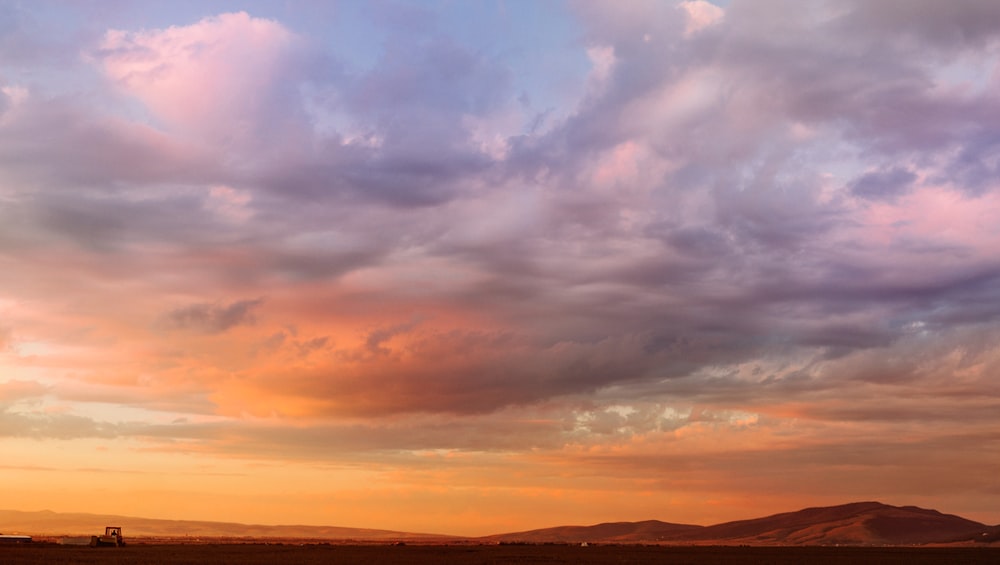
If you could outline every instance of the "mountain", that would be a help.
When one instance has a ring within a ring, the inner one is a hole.
[[[650,520],[639,522],[621,522],[605,523],[589,526],[564,526],[488,536],[480,539],[485,541],[541,543],[551,542],[568,543],[595,542],[631,542],[664,540],[701,530],[704,526],[671,523]]]
[[[657,542],[682,544],[769,545],[900,545],[969,542],[974,541],[991,542],[996,540],[1000,527],[990,527],[975,521],[913,506],[897,507],[875,502],[859,502],[831,507],[811,508],[759,518],[705,526],[674,524],[655,521],[560,527],[491,536],[485,539],[508,542],[522,541],[535,543],[552,542]]]
[[[57,513],[49,511],[25,512],[0,509],[0,532],[7,534],[24,534],[42,537],[90,535],[104,532],[105,526],[121,526],[126,537],[191,538],[265,538],[376,541],[403,540],[426,541],[447,541],[454,538],[450,536],[402,532],[385,530],[324,526],[287,525],[254,525],[221,522],[153,519],[112,515],[77,513]]]
[[[593,542],[616,543],[660,543],[710,545],[903,545],[1000,542],[1000,526],[989,526],[957,516],[911,506],[896,507],[876,502],[859,502],[837,506],[810,508],[753,519],[736,521],[707,526],[670,523],[655,520],[606,523],[589,526],[565,526],[487,536],[470,540],[481,542],[572,543]],[[89,535],[103,532],[105,525],[122,526],[126,539],[138,537],[170,538],[175,541],[203,538],[256,538],[349,540],[360,542],[419,541],[431,543],[447,543],[466,539],[452,536],[327,526],[276,526],[200,521],[165,520],[108,515],[0,510],[0,532],[7,534],[24,534],[42,537]]]
[[[701,540],[724,541],[738,543],[787,545],[874,544],[902,545],[952,542],[972,539],[988,530],[986,525],[963,518],[913,506],[897,507],[875,502],[860,502],[830,507],[811,508],[754,519],[731,522],[705,527],[686,540]]]

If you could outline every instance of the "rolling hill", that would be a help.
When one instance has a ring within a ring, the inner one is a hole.
[[[829,507],[810,508],[760,518],[723,523],[709,526],[694,526],[653,521],[645,522],[604,524],[582,527],[566,526],[491,536],[487,539],[506,542],[523,541],[536,543],[545,542],[656,542],[685,544],[812,545],[904,545],[969,542],[974,541],[991,542],[996,539],[998,527],[992,527],[967,519],[913,506],[897,507],[875,502],[859,502]]]
[[[983,524],[963,518],[913,506],[896,507],[876,502],[859,502],[831,507],[811,508],[754,519],[731,522],[705,527],[686,539],[692,541],[699,540],[724,541],[735,543],[788,545],[860,545],[879,544],[898,545],[942,543],[970,540],[987,531],[988,527]]]
[[[655,520],[636,522],[621,522],[605,523],[589,526],[565,526],[494,535],[481,538],[486,541],[507,542],[545,543],[617,542],[660,541],[682,537],[686,534],[693,534],[703,529],[704,526],[669,523]]]
[[[8,534],[24,534],[38,536],[66,536],[89,535],[103,532],[106,525],[122,526],[126,538],[145,537],[240,538],[322,539],[331,540],[383,541],[407,540],[434,541],[448,541],[451,536],[402,532],[398,531],[328,526],[286,525],[257,525],[222,522],[156,519],[110,515],[79,513],[57,513],[49,511],[25,512],[0,509],[0,532]]]
[[[903,545],[993,543],[1000,541],[1000,526],[989,526],[957,516],[911,506],[898,507],[875,502],[858,502],[838,506],[811,508],[753,519],[729,522],[707,526],[671,523],[656,520],[605,523],[588,526],[564,526],[501,534],[469,539],[452,536],[329,526],[253,525],[220,522],[165,520],[108,515],[56,513],[50,511],[30,512],[0,510],[0,533],[42,536],[88,535],[102,531],[105,525],[121,525],[127,537],[188,538],[260,538],[350,540],[363,543],[405,540],[445,543],[463,540],[482,543],[583,543],[652,543],[714,545]]]

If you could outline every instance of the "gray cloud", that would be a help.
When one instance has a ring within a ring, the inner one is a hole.
[[[851,183],[852,193],[860,197],[875,200],[887,200],[908,193],[917,176],[910,170],[900,167],[893,167],[887,170],[867,173],[859,177]]]
[[[50,96],[29,90],[15,107],[8,99],[0,142],[0,160],[4,165],[4,178],[35,186],[45,186],[48,191],[71,192],[74,187],[93,193],[107,194],[127,183],[141,182],[145,183],[206,181],[213,177],[213,155],[199,154],[182,143],[148,127],[115,121],[106,121],[69,97]]]
[[[987,0],[958,0],[954,2],[942,3],[931,0],[908,1],[904,0],[890,0],[874,3],[861,1],[852,3],[852,8],[838,22],[845,33],[876,35],[906,41],[905,46],[932,45],[939,48],[959,50],[982,47],[992,39],[1000,37],[1000,7]]]
[[[285,70],[205,131],[185,132],[108,112],[90,101],[28,89],[23,100],[3,98],[0,248],[9,260],[37,257],[19,271],[41,278],[47,267],[107,286],[148,276],[150,292],[240,296],[302,293],[297,311],[324,316],[316,325],[378,312],[379,322],[362,321],[358,347],[260,329],[256,360],[284,354],[311,362],[245,380],[264,391],[317,400],[323,416],[434,413],[476,415],[617,389],[734,403],[797,394],[853,394],[839,382],[895,384],[920,380],[920,367],[903,359],[915,331],[938,336],[964,328],[987,328],[996,317],[996,252],[988,245],[935,233],[888,232],[875,237],[863,206],[892,205],[941,181],[960,198],[990,196],[996,176],[996,96],[948,83],[937,66],[963,52],[986,58],[997,28],[992,2],[847,3],[830,13],[828,3],[734,1],[720,22],[686,38],[682,12],[666,2],[636,3],[632,11],[590,1],[576,5],[582,47],[609,48],[614,62],[541,124],[521,101],[533,96],[514,87],[518,75],[500,55],[474,48],[445,33],[428,13],[391,22],[381,53],[362,69],[300,42],[280,55]],[[262,300],[198,302],[162,314],[165,327],[213,335],[253,323]],[[215,186],[229,187],[245,198],[243,219],[227,218],[206,204]],[[734,366],[772,357],[786,359],[787,369],[748,383]],[[487,152],[472,123],[507,122],[520,123],[489,132],[497,150]],[[246,142],[222,144],[213,136],[246,121]],[[43,253],[66,245],[79,255],[70,266]],[[454,311],[473,312],[490,330],[466,327]],[[404,320],[416,310],[442,325]],[[874,350],[894,362],[856,361]],[[841,363],[845,374],[819,370]],[[706,378],[713,368],[731,376]],[[826,410],[849,420],[851,411]]]
[[[7,437],[24,437],[38,439],[60,439],[64,440],[86,438],[112,438],[118,436],[117,425],[97,422],[89,418],[68,414],[37,414],[16,412],[0,406],[0,435]]]
[[[169,326],[179,329],[192,329],[211,334],[222,333],[234,327],[253,324],[255,320],[253,311],[263,304],[263,299],[257,299],[236,301],[227,305],[219,304],[195,304],[179,308],[167,313],[164,318]]]

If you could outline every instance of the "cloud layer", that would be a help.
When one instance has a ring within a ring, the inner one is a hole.
[[[1000,176],[1000,8],[990,1],[878,2],[733,1],[723,8],[700,0],[683,2],[573,3],[556,17],[573,28],[558,53],[577,74],[539,80],[547,60],[514,57],[536,40],[508,37],[498,44],[480,45],[427,5],[372,8],[360,16],[385,38],[373,53],[339,50],[302,22],[237,11],[79,35],[72,58],[38,13],[6,9],[0,51],[0,370],[0,435],[6,438],[120,438],[148,448],[211,457],[310,462],[352,461],[391,473],[430,464],[422,453],[476,454],[491,465],[526,469],[509,487],[553,492],[545,476],[566,472],[577,503],[597,498],[592,476],[695,505],[710,499],[737,508],[805,501],[870,497],[933,505],[996,523],[996,480],[978,470],[996,466],[999,382]],[[479,485],[504,479],[464,462],[447,479]],[[690,510],[660,518],[708,522],[733,516]],[[440,529],[466,527],[441,518]]]

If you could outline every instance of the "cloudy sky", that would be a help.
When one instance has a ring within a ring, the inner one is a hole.
[[[324,524],[460,534],[484,534],[555,525],[650,519],[703,524],[855,500],[918,505],[998,524],[1000,499],[1000,4],[992,0],[537,1],[533,0],[74,2],[2,0],[0,8],[0,477],[4,507],[265,523]]]

